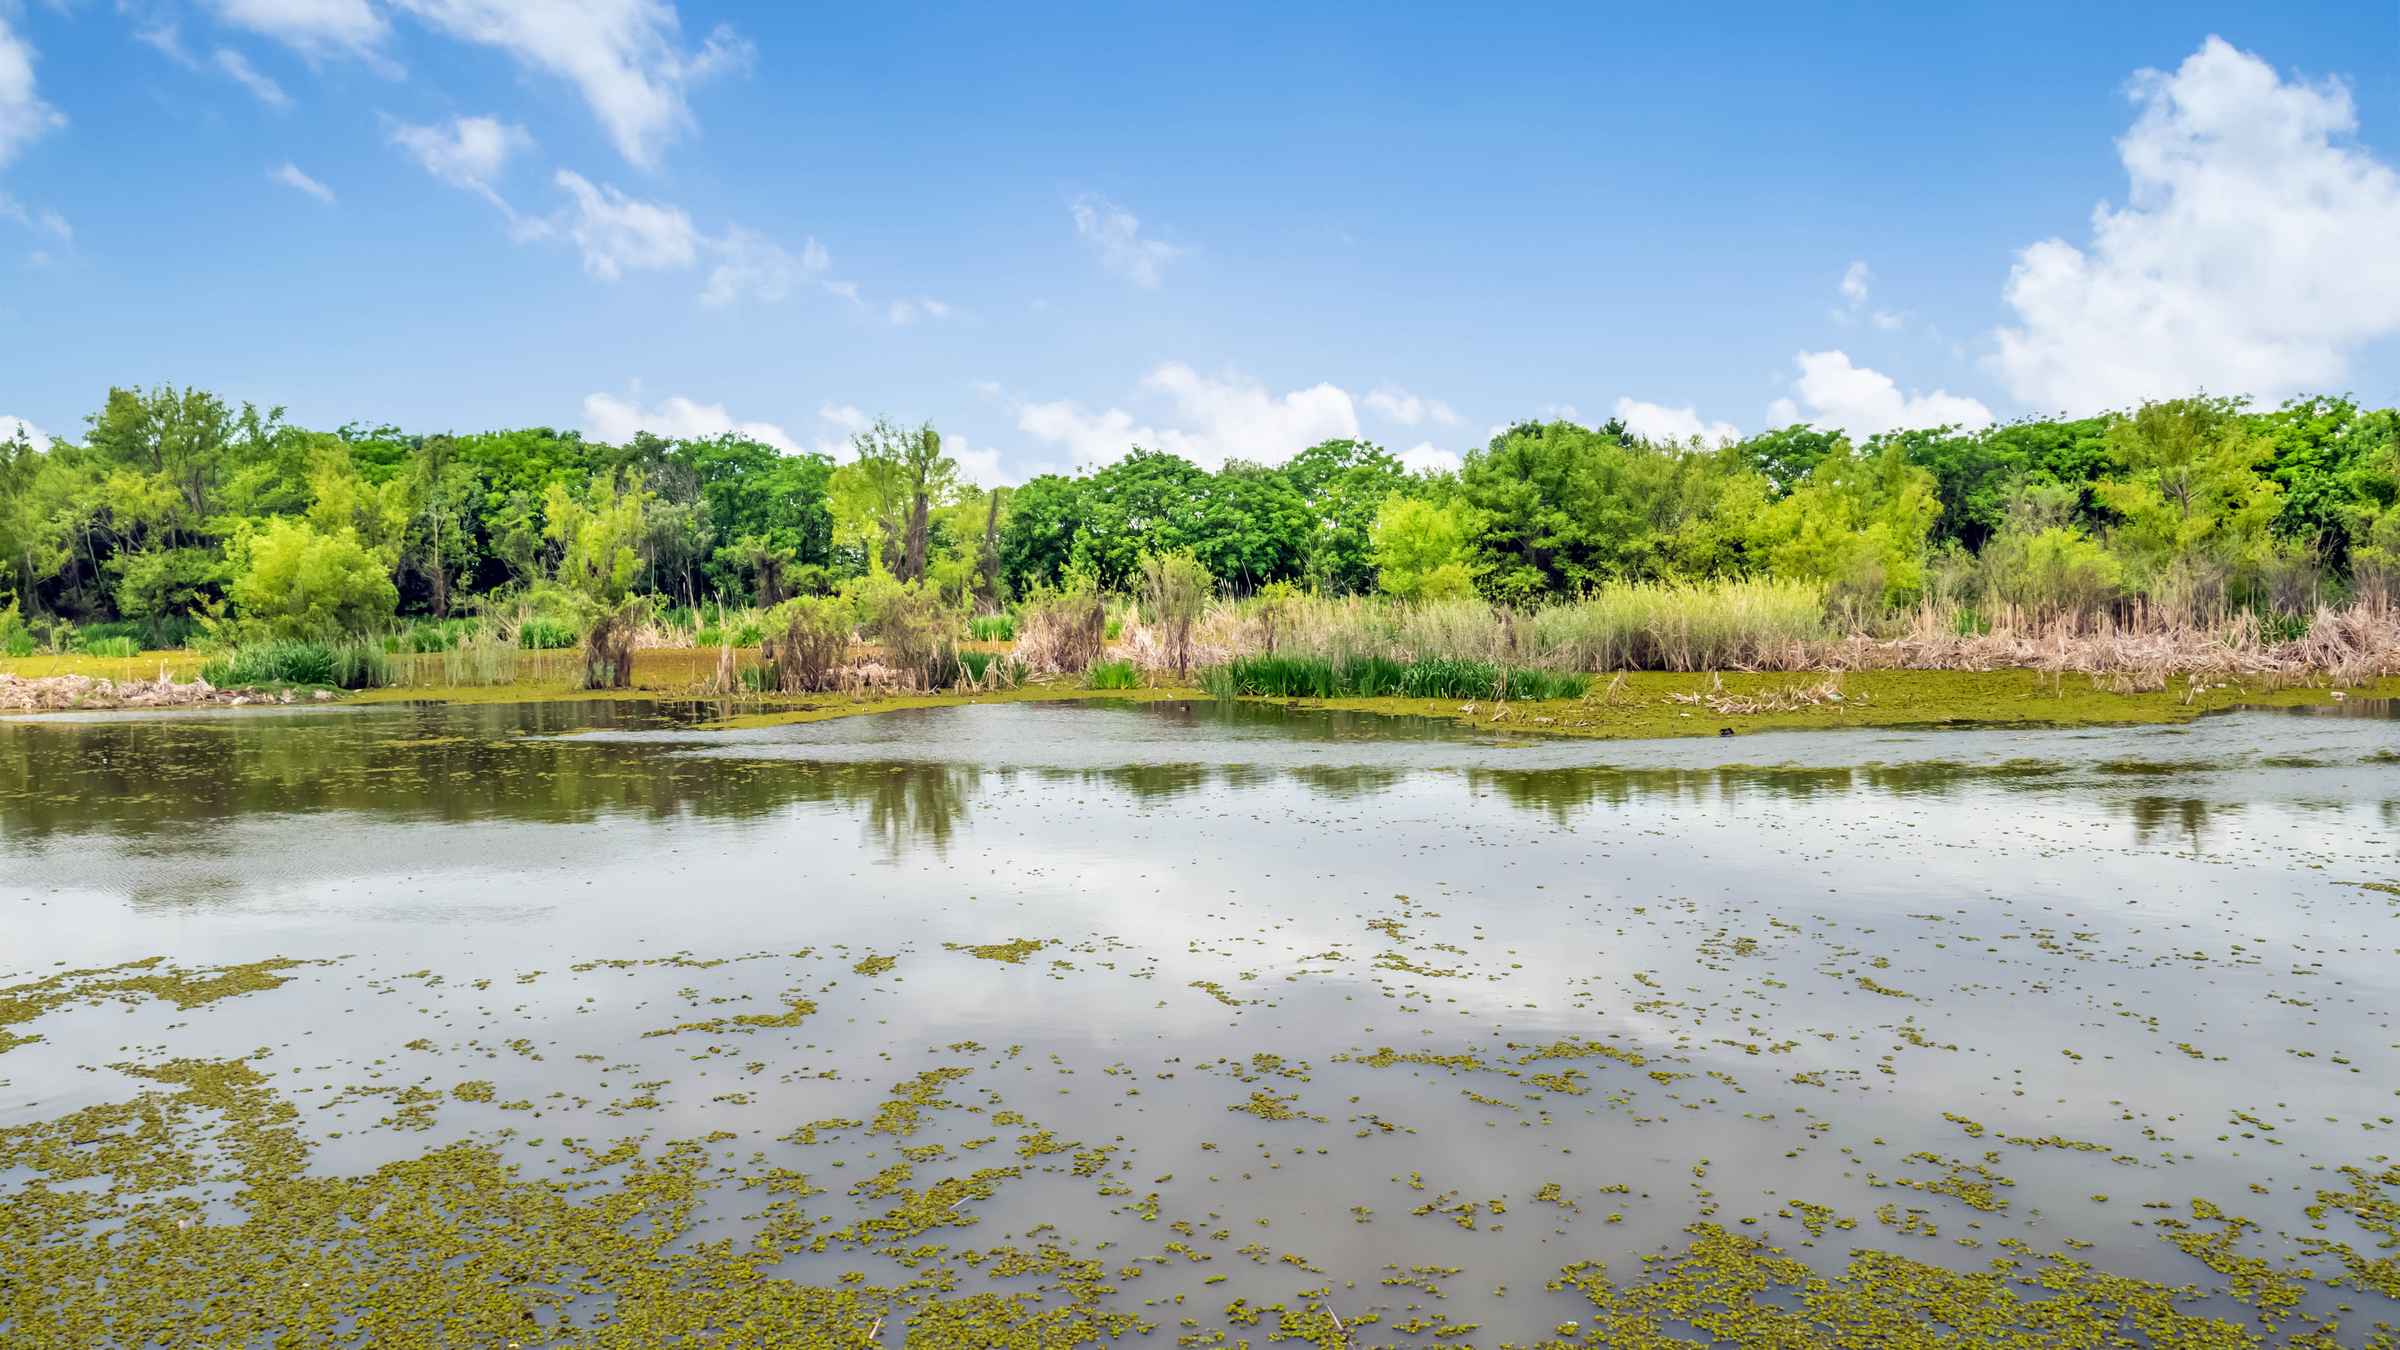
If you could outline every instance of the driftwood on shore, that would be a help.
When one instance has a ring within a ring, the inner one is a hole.
[[[29,712],[161,708],[211,705],[226,706],[296,702],[301,697],[288,689],[277,694],[219,688],[200,678],[178,684],[163,670],[156,680],[115,680],[74,674],[32,678],[0,674],[0,712]],[[315,701],[330,700],[330,693],[320,690],[310,696]]]

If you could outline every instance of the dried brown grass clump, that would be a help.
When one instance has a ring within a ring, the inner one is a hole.
[[[1066,590],[1035,593],[1020,605],[1016,656],[1033,670],[1051,674],[1080,674],[1098,660],[1105,646],[1107,618],[1104,598],[1096,588],[1078,584]]]
[[[780,628],[770,633],[761,644],[761,661],[768,683],[783,693],[825,692],[838,686],[851,641],[850,613],[839,601],[827,598],[802,598],[785,602],[772,617],[780,621]]]
[[[603,613],[593,620],[583,639],[584,687],[588,689],[626,689],[632,686],[635,649],[644,613],[640,608],[631,605]]]
[[[2203,621],[2179,618],[2164,610],[2134,610],[2125,615],[2063,615],[2030,621],[2004,612],[1989,632],[1958,634],[1954,616],[1924,611],[1894,636],[1851,635],[1810,645],[1803,664],[1822,669],[2040,670],[2091,675],[2116,692],[2155,692],[2172,677],[2247,678],[2273,681],[2323,677],[2348,683],[2400,673],[2400,615],[2378,605],[2358,604],[2342,610],[2319,608],[2305,634],[2289,641],[2269,642],[2256,617],[2243,611]]]
[[[1670,701],[1703,706],[1720,715],[1741,715],[1787,712],[1845,702],[1841,672],[1837,671],[1814,683],[1746,694],[1732,694],[1724,690],[1721,679],[1712,677],[1712,689],[1706,692],[1669,694]]]

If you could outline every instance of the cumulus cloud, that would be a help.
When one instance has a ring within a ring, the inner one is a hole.
[[[676,7],[665,0],[393,0],[393,4],[457,39],[496,48],[525,67],[573,83],[624,159],[642,168],[654,165],[665,146],[691,129],[693,121],[685,93],[691,86],[721,74],[749,69],[755,49],[730,28],[719,24],[696,51],[683,50]],[[290,0],[239,0],[249,4],[294,2]]]
[[[1703,420],[1692,405],[1677,408],[1620,396],[1614,404],[1614,416],[1636,437],[1659,444],[1686,444],[1696,439],[1708,444],[1719,444],[1740,439],[1739,429],[1731,423]]]
[[[301,170],[293,163],[287,161],[279,167],[270,171],[269,176],[272,181],[295,189],[315,198],[321,202],[331,205],[335,200],[335,193],[327,186]]]
[[[4,167],[29,143],[66,123],[65,115],[41,98],[37,91],[34,68],[36,50],[11,29],[6,11],[0,11],[0,167]]]
[[[1211,378],[1182,363],[1168,362],[1155,367],[1141,381],[1141,391],[1172,407],[1173,423],[1162,425],[1116,406],[1095,412],[1069,400],[1017,405],[1018,430],[1044,443],[1064,449],[1078,465],[1097,465],[1118,459],[1133,445],[1169,451],[1212,469],[1234,458],[1273,464],[1325,439],[1357,437],[1358,423],[1355,400],[1343,388],[1323,383],[1277,395],[1258,381],[1234,372]]]
[[[795,284],[828,269],[830,256],[814,238],[808,239],[798,255],[756,233],[734,225],[722,239],[704,241],[719,257],[700,296],[704,304],[724,307],[746,297],[773,303],[787,298]]]
[[[1855,439],[1888,431],[1948,425],[1964,428],[1986,427],[1994,420],[1991,411],[1978,400],[1937,389],[1928,394],[1904,393],[1891,377],[1873,369],[1855,365],[1845,352],[1835,350],[1799,353],[1795,359],[1800,371],[1792,383],[1793,396],[1776,400],[1769,409],[1770,423],[1780,426],[1803,421],[1848,432]]]
[[[2017,321],[1998,330],[1994,366],[2013,394],[2031,404],[2081,413],[2199,389],[2271,397],[2341,385],[2356,347],[2400,332],[2400,175],[2355,142],[2357,115],[2349,90],[2337,81],[2285,80],[2267,63],[2212,36],[2173,72],[2143,71],[2129,87],[2137,118],[2116,146],[2129,179],[2125,206],[2096,206],[2086,246],[2051,237],[2019,252],[2003,294]]]
[[[703,404],[682,396],[671,397],[646,410],[633,400],[596,392],[583,399],[584,434],[605,443],[622,444],[642,430],[666,439],[707,438],[732,432],[788,453],[798,453],[800,446],[781,426],[769,422],[736,420],[723,404]]]
[[[1461,419],[1450,406],[1441,400],[1424,398],[1398,386],[1384,385],[1372,390],[1360,401],[1367,411],[1403,426],[1413,427],[1429,421],[1442,426],[1457,426]]]
[[[9,415],[0,415],[0,442],[12,441],[21,434],[27,439],[36,450],[48,450],[52,438],[39,426],[25,419]]]
[[[1454,452],[1437,448],[1429,442],[1424,442],[1400,452],[1397,457],[1403,466],[1413,472],[1440,473],[1455,473],[1462,467],[1463,461],[1460,455]]]
[[[1087,194],[1073,202],[1070,209],[1078,237],[1095,253],[1106,270],[1141,287],[1154,288],[1160,284],[1166,266],[1184,253],[1183,249],[1154,238],[1142,237],[1139,220],[1133,213],[1101,197]]]
[[[352,55],[384,65],[376,50],[388,32],[388,23],[366,0],[212,0],[211,6],[222,21],[278,40],[309,56]]]

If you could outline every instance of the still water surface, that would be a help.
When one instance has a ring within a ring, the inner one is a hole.
[[[0,723],[0,986],[157,957],[191,971],[277,958],[309,960],[282,985],[184,1007],[161,997],[62,998],[0,1034],[0,1130],[24,1132],[157,1086],[114,1066],[245,1057],[298,1112],[311,1171],[351,1175],[474,1139],[539,1176],[570,1161],[559,1141],[697,1141],[722,1169],[691,1238],[747,1242],[761,1209],[742,1181],[805,1172],[824,1251],[779,1255],[772,1276],[883,1289],[948,1265],[954,1286],[1062,1301],[959,1254],[1049,1245],[1110,1273],[1079,1297],[1150,1323],[1153,1344],[1258,1342],[1312,1308],[1340,1318],[1339,1344],[1535,1344],[1594,1305],[1545,1284],[1582,1261],[1633,1284],[1712,1225],[1836,1275],[1863,1248],[1963,1271],[2047,1253],[2195,1293],[2178,1306],[2268,1338],[2328,1330],[2349,1345],[2400,1319],[2389,1205],[2400,1196],[2400,720],[2243,712],[2175,728],[2030,732],[1836,732],[1617,744],[1501,739],[1440,723],[1203,704],[1032,703],[927,710],[740,732],[697,729],[712,708],[603,702],[37,718]],[[932,1194],[963,1196],[929,1230],[855,1225]],[[908,1295],[869,1330],[881,1344],[937,1338]],[[590,1298],[526,1322],[532,1341],[609,1318]],[[22,1148],[0,1172],[0,1199],[54,1183]],[[872,1125],[895,1095],[924,1102],[906,1132]],[[2282,1303],[2239,1275],[2306,1271]],[[237,1188],[212,1198],[207,1224],[243,1222]]]

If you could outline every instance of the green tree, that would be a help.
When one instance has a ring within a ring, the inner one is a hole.
[[[1385,501],[1372,530],[1371,555],[1381,591],[1396,598],[1411,601],[1457,598],[1473,594],[1474,578],[1470,563],[1469,527],[1461,508],[1396,494]]]
[[[2110,541],[2145,583],[2199,588],[2192,603],[2205,603],[2222,578],[2254,567],[2264,560],[2269,528],[2280,508],[2281,489],[2256,471],[2272,457],[2273,445],[2244,420],[2240,400],[2196,397],[2148,404],[2111,424],[2107,438],[2116,473],[2096,486],[2097,498],[2120,518]]]
[[[1374,590],[1377,581],[1370,536],[1383,502],[1395,493],[1425,490],[1390,453],[1368,441],[1336,439],[1308,447],[1283,466],[1282,473],[1306,504],[1311,523],[1301,572],[1321,590],[1334,593],[1359,593]]]
[[[1073,565],[1089,568],[1103,587],[1118,591],[1133,590],[1143,554],[1191,547],[1197,537],[1198,511],[1211,477],[1206,471],[1174,454],[1135,447],[1122,459],[1100,469],[1085,480],[1082,517],[1077,533]]]
[[[393,616],[398,598],[384,559],[361,542],[354,530],[345,527],[326,534],[303,520],[287,517],[268,520],[262,527],[236,536],[232,562],[238,573],[228,593],[237,613],[280,636],[331,636],[362,631]]]
[[[1055,474],[1038,476],[1013,491],[999,541],[999,568],[1009,593],[1020,597],[1061,584],[1076,555],[1086,510],[1087,482]]]

